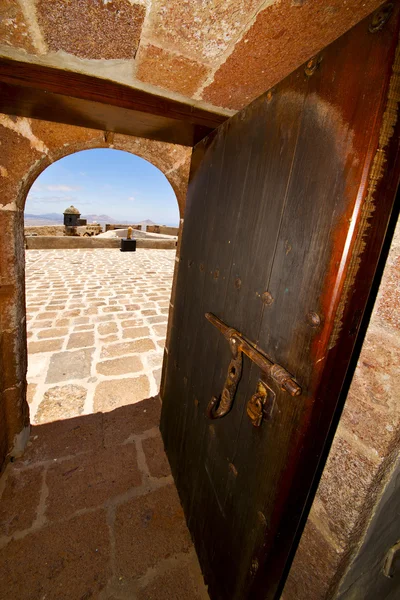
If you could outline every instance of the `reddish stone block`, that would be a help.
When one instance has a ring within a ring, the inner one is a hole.
[[[138,60],[138,65],[136,73],[136,78],[159,87],[177,92],[184,95],[192,96],[202,84],[205,80],[209,73],[209,69],[200,63],[177,54],[172,53],[167,50],[152,45],[148,45],[141,48]]]
[[[115,529],[117,574],[122,577],[131,578],[143,574],[150,568],[155,566],[159,561],[170,557],[177,553],[188,552],[191,546],[190,536],[186,526],[183,513],[176,490],[173,486],[168,486],[159,489],[147,495],[134,499],[119,507],[116,512]]]
[[[65,155],[66,151],[66,145],[72,145],[75,151],[92,147],[98,147],[105,146],[104,139],[104,133],[99,131],[86,128],[39,120],[31,120],[31,128],[34,135],[44,142],[47,148],[51,151],[53,156]]]
[[[111,575],[110,568],[110,548],[108,528],[104,511],[96,511],[70,520],[45,527],[19,540],[13,540],[0,551],[1,600],[29,600],[47,598],[53,600],[64,600],[98,598]]]
[[[178,51],[197,60],[203,60],[211,64],[222,55],[237,38],[257,10],[260,5],[259,0],[226,0],[212,3],[204,2],[165,2],[165,0],[153,0],[151,16],[152,26],[152,38],[158,40],[161,46],[174,47]]]
[[[28,529],[31,527],[36,517],[40,496],[40,492],[42,485],[42,468],[20,470],[11,464],[7,468],[7,472],[2,475],[5,477],[5,487],[1,497],[0,508],[0,536],[10,536],[17,531]]]
[[[176,566],[157,576],[148,584],[138,592],[137,599],[140,600],[200,600],[201,598],[192,579],[190,569],[186,564],[179,564],[182,562],[177,559]]]
[[[29,35],[29,30],[25,21],[21,8],[16,0],[2,0],[0,12],[0,37],[2,44],[17,48],[21,48],[30,53],[35,53],[35,49]]]
[[[306,525],[287,580],[284,588],[282,597],[285,600],[325,600],[330,583],[339,565],[341,556],[309,519]]]
[[[102,447],[102,432],[103,416],[100,412],[96,414],[87,415],[46,424],[33,426],[31,430],[31,438],[23,458],[23,462],[30,463],[68,456],[74,455],[78,453],[92,451]]]
[[[336,434],[317,492],[317,498],[324,508],[323,518],[327,527],[341,546],[345,547],[364,508],[368,504],[370,495],[379,466],[364,455],[356,448]]]
[[[397,335],[390,334],[384,329],[371,326],[367,333],[353,378],[350,391],[355,396],[364,400],[379,409],[388,410],[395,416],[398,412],[398,401],[400,385],[400,341]]]
[[[384,275],[378,293],[376,314],[384,323],[390,326],[395,330],[400,330],[400,256],[398,255],[393,259],[389,259],[385,267]]]
[[[380,5],[380,0],[367,0],[352,7],[351,12],[341,0],[330,0],[328,7],[324,0],[316,0],[293,7],[291,2],[273,2],[258,14],[255,22],[236,44],[233,51],[215,73],[213,81],[203,92],[202,98],[215,105],[233,109],[241,109],[282,79],[308,59],[345,32]]]
[[[376,454],[377,458],[383,459],[395,448],[398,443],[398,434],[400,423],[400,415],[399,411],[393,411],[382,409],[377,406],[350,392],[346,400],[340,423],[343,426],[368,448],[369,451]]]
[[[161,477],[165,477],[171,474],[169,464],[165,453],[161,435],[159,434],[155,437],[153,437],[143,440],[142,445],[145,455],[148,468],[151,476],[159,478]]]
[[[159,425],[161,410],[161,404],[158,397],[152,397],[137,403],[119,408],[111,412],[103,414],[104,440],[104,446],[107,447],[123,443],[129,436],[140,434]]]
[[[81,509],[99,506],[108,499],[123,493],[136,486],[141,485],[142,477],[138,468],[136,457],[136,450],[134,444],[119,446],[117,454],[110,449],[86,454],[55,464],[49,470],[47,476],[47,483],[49,490],[49,495],[47,501],[47,517],[51,520],[59,519],[72,514]]]
[[[7,148],[7,152],[2,152],[1,163],[2,168],[0,178],[2,191],[0,200],[1,204],[6,205],[16,201],[19,193],[20,187],[32,165],[38,162],[43,156],[43,148],[37,145],[32,144],[28,138],[10,129],[7,125],[14,126],[18,129],[19,124],[26,127],[26,122],[21,119],[15,125],[16,117],[0,116],[0,147]],[[25,188],[27,193],[32,182],[25,180]],[[45,168],[51,162],[45,156],[45,162],[42,167]],[[24,194],[20,194],[22,201],[25,201]],[[4,230],[2,225],[2,236],[4,236]],[[23,205],[18,208],[23,209]]]
[[[67,3],[63,0],[54,0],[50,3],[46,0],[39,0],[37,4],[37,11],[38,21],[50,51],[56,52],[60,50],[73,54],[81,58],[96,59],[131,59],[135,56],[139,42],[146,8],[140,4],[133,4],[128,0],[112,0],[108,2],[104,2],[89,0],[71,0]]]

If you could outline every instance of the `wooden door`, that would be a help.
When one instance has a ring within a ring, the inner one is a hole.
[[[165,365],[162,389],[163,405],[161,427],[167,454],[212,600],[270,599],[277,596],[341,390],[368,295],[398,181],[396,96],[399,92],[395,61],[399,24],[397,3],[388,14],[367,19],[221,126],[194,148],[178,273],[173,320]],[[301,389],[301,395],[291,395],[269,372],[265,375],[250,357],[243,358],[243,369],[230,412],[218,419],[207,416],[210,400],[222,392],[233,353],[224,335],[204,317],[209,312],[237,331],[273,363],[285,369]],[[255,393],[262,375],[268,394],[261,425],[255,427],[248,415],[248,403]]]

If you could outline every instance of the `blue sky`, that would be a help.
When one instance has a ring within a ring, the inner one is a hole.
[[[115,219],[136,222],[149,219],[159,224],[178,225],[179,219],[178,206],[174,191],[163,173],[150,163],[141,158],[126,152],[110,149],[93,149],[79,152],[68,156],[54,163],[44,170],[31,187],[26,201],[25,212],[29,214],[62,213],[71,203],[80,210],[82,215],[89,214],[106,214]]]

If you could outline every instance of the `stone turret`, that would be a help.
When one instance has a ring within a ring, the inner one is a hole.
[[[79,210],[73,206],[71,205],[69,208],[65,209],[64,214],[64,225],[67,227],[76,227],[81,214]]]

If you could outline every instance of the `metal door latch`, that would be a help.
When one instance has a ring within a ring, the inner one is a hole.
[[[256,427],[260,427],[263,418],[268,419],[271,417],[274,405],[276,394],[266,383],[259,379],[256,391],[248,402],[246,410],[252,424]]]
[[[207,407],[206,413],[209,418],[214,419],[223,417],[231,410],[239,381],[242,373],[243,353],[247,356],[259,367],[263,374],[262,379],[258,384],[256,392],[249,401],[247,407],[247,413],[255,427],[260,425],[263,417],[268,414],[267,402],[268,398],[273,401],[274,393],[264,381],[266,375],[273,380],[285,391],[294,397],[301,394],[301,388],[289,373],[280,365],[271,361],[264,353],[249,342],[236,330],[228,326],[211,313],[205,313],[206,318],[222,333],[229,343],[232,354],[224,387],[220,398],[213,397]]]

